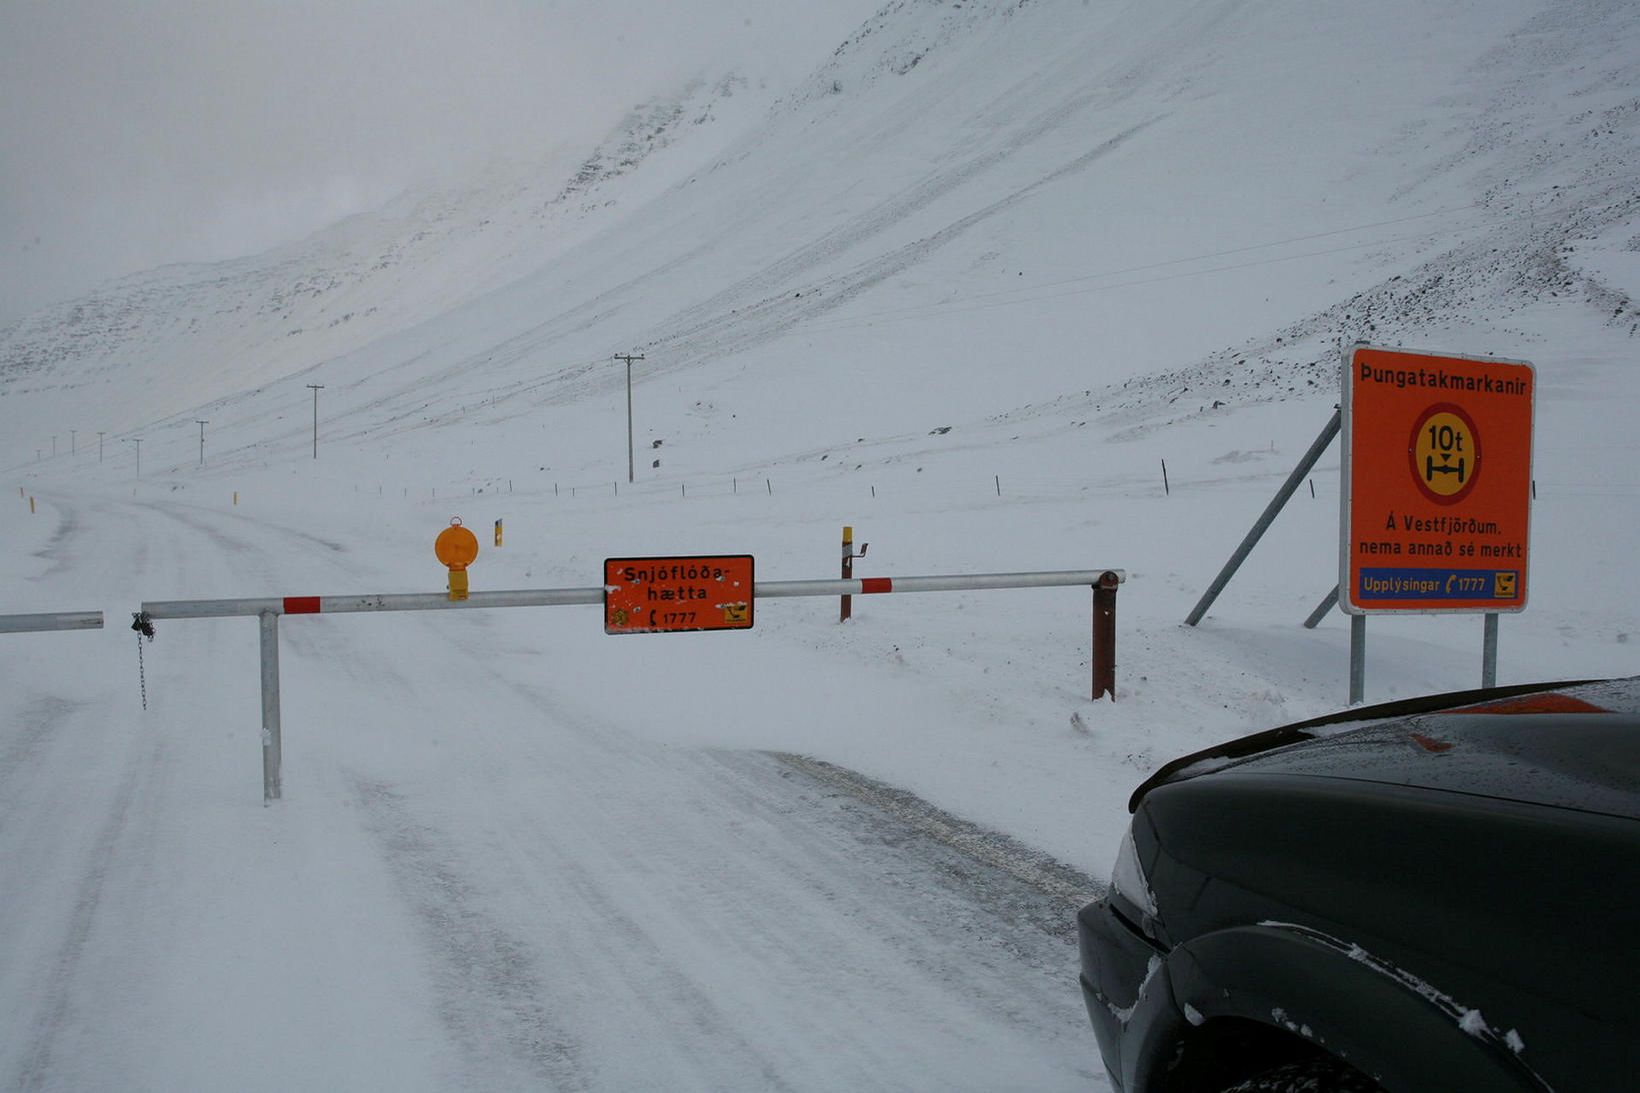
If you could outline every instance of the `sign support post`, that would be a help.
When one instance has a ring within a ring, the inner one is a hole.
[[[1341,411],[1336,411],[1234,553],[1185,620],[1188,626],[1196,626],[1262,537],[1286,503],[1340,430]]]
[[[1493,611],[1483,616],[1483,647],[1482,688],[1490,688],[1496,686],[1499,615]]]
[[[1339,589],[1337,585],[1328,593],[1307,618],[1303,624],[1306,629],[1314,629],[1327,614],[1337,607],[1339,600]]]
[[[1366,616],[1361,614],[1351,615],[1350,648],[1350,660],[1349,705],[1357,705],[1364,701],[1365,649],[1366,645]]]

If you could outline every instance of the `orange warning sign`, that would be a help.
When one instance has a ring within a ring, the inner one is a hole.
[[[1529,362],[1424,353],[1358,344],[1347,354],[1343,379],[1343,478],[1340,603],[1350,614],[1521,611],[1526,603],[1535,371]]]
[[[749,629],[753,624],[754,559],[749,555],[606,559],[604,576],[605,632],[613,634]]]

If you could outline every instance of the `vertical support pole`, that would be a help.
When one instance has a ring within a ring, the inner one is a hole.
[[[1489,612],[1483,615],[1483,658],[1481,687],[1486,688],[1495,687],[1497,682],[1497,652],[1499,617],[1498,613]]]
[[[262,717],[262,733],[265,804],[281,798],[282,741],[281,737],[278,654],[278,615],[270,611],[259,614]]]
[[[1092,698],[1096,700],[1108,693],[1114,702],[1116,697],[1115,672],[1116,632],[1116,596],[1120,581],[1115,573],[1106,571],[1093,590],[1092,651]]]
[[[1243,541],[1201,598],[1186,620],[1187,625],[1197,625],[1301,483],[1341,428],[1341,410],[1335,410],[1330,420],[1320,433],[1246,536]]]
[[[1358,705],[1364,700],[1364,677],[1367,615],[1351,615],[1349,706]]]
[[[1303,624],[1305,628],[1314,629],[1324,617],[1339,605],[1340,587],[1336,585],[1317,606]]]
[[[842,532],[841,555],[841,577],[846,580],[852,578],[853,545],[852,526],[844,526]],[[839,622],[845,622],[851,617],[852,599],[850,595],[845,594],[840,597],[840,611]]]

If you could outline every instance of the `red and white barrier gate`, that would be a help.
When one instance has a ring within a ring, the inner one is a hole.
[[[137,622],[164,619],[257,616],[260,624],[262,731],[265,803],[281,797],[281,739],[278,662],[278,617],[286,615],[604,604],[604,587],[472,592],[464,599],[451,599],[447,593],[432,593],[144,602]],[[1093,589],[1093,620],[1092,691],[1094,700],[1106,694],[1115,699],[1115,597],[1125,571],[1103,570],[762,582],[754,584],[754,598],[887,594],[891,593],[1085,586]]]

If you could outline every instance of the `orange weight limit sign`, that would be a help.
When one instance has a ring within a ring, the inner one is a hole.
[[[1523,611],[1528,589],[1535,370],[1529,362],[1425,352],[1359,344],[1346,355],[1341,404],[1344,442],[1340,572],[1341,604],[1349,614]]]
[[[443,530],[435,540],[435,556],[449,568],[449,599],[454,600],[466,600],[468,596],[468,580],[466,569],[476,558],[479,552],[478,539],[471,531],[462,525],[459,517],[453,517],[450,526]]]

